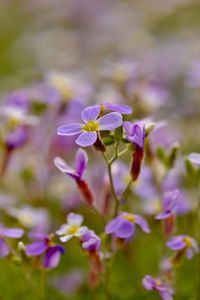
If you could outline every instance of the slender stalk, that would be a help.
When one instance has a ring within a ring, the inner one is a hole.
[[[108,172],[110,183],[111,190],[112,196],[115,202],[114,214],[114,218],[117,215],[119,206],[119,200],[116,193],[114,186],[114,184],[113,180],[111,167],[112,163],[109,162],[105,154],[102,152],[103,157],[107,165]]]

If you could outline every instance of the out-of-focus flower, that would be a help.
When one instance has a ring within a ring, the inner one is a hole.
[[[196,254],[199,250],[198,246],[195,240],[191,237],[187,235],[181,235],[173,237],[170,241],[169,241],[166,243],[167,247],[182,254],[186,253],[187,258],[190,259],[191,259],[196,251]]]
[[[53,243],[51,235],[44,234],[38,233],[30,233],[29,235],[35,242],[31,244],[27,244],[26,247],[26,254],[29,256],[39,256],[43,254],[44,254],[43,261],[43,266],[46,268],[56,268],[59,263],[61,256],[64,252],[64,248],[61,246],[54,243]]]
[[[16,126],[23,125],[37,125],[39,120],[38,119],[37,117],[30,115],[28,115],[24,109],[20,107],[12,106],[3,106],[5,107],[1,107],[0,112],[1,110],[1,115],[6,118],[9,128],[15,128]]]
[[[126,105],[119,104],[113,103],[105,102],[101,104],[101,108],[104,112],[105,109],[108,110],[120,113],[120,114],[124,114],[127,115],[132,114],[132,108],[130,106]]]
[[[70,271],[70,272],[63,276],[56,276],[52,281],[53,286],[63,293],[64,294],[71,296],[75,294],[76,292],[80,287],[84,281],[84,274],[82,269],[74,269]]]
[[[88,159],[87,155],[85,151],[81,149],[80,148],[77,152],[76,157],[76,169],[74,170],[68,166],[64,160],[59,157],[54,158],[54,163],[57,168],[62,172],[73,178],[76,182],[79,190],[84,200],[91,206],[94,201],[94,196],[88,184],[83,178],[83,176],[87,166]]]
[[[135,150],[133,153],[133,160],[131,166],[130,172],[133,181],[137,180],[138,177],[140,173],[141,167],[142,162],[144,154],[144,150],[145,130],[145,125],[143,121],[137,121],[139,122],[133,124],[129,122],[124,122],[123,125],[126,132],[127,138],[131,143],[135,145]]]
[[[101,241],[99,237],[97,236],[93,230],[89,230],[81,237],[82,243],[82,248],[87,251],[91,252],[95,252],[99,250],[101,245]]]
[[[95,106],[90,106],[84,109],[81,115],[84,123],[83,124],[79,123],[75,123],[73,124],[60,126],[57,131],[58,135],[71,136],[80,134],[76,141],[77,144],[83,147],[85,147],[93,145],[97,140],[97,135],[98,131],[111,130],[113,130],[118,127],[122,125],[122,115],[116,112],[110,113],[104,116],[97,119],[99,115],[101,109],[101,105],[93,105]]]
[[[195,88],[199,88],[200,86],[200,61],[194,61],[192,64],[191,68],[188,75],[187,82],[190,87]]]
[[[12,238],[17,239],[22,237],[24,233],[24,230],[19,228],[8,228],[1,225],[0,228],[0,257],[4,257],[8,255],[10,252],[10,247],[9,247],[4,239],[4,237],[7,238]]]
[[[177,203],[181,204],[180,203],[180,201],[177,201],[180,199],[181,195],[180,191],[178,189],[174,189],[174,190],[166,192],[164,195],[163,202],[162,201],[163,207],[163,212],[159,213],[156,217],[157,221],[158,220],[166,219],[176,214]]]
[[[200,166],[200,153],[190,153],[188,156],[188,158],[192,164],[194,164],[196,166]]]
[[[172,298],[173,293],[173,289],[166,283],[161,279],[159,278],[153,278],[152,276],[148,275],[147,275],[143,278],[142,282],[145,289],[149,290],[153,290],[158,291],[160,295],[163,300],[173,300],[173,296]]]
[[[70,213],[67,217],[67,224],[63,224],[60,229],[56,231],[56,233],[59,237],[62,242],[66,242],[72,238],[72,237],[76,237],[81,238],[88,230],[89,229],[85,226],[81,226],[81,225],[83,221],[83,216],[78,214],[72,213]]]
[[[22,225],[23,226],[27,228],[31,228],[35,230],[33,231],[44,231],[48,228],[49,224],[49,218],[47,210],[44,208],[36,208],[26,205],[19,208],[13,208],[15,207],[10,208],[7,210],[8,214],[16,218]]]
[[[135,224],[139,225],[142,230],[146,233],[149,233],[150,231],[148,224],[144,218],[138,215],[125,212],[122,212],[121,215],[120,215],[112,220],[106,225],[105,230],[106,234],[111,234],[118,238],[125,239],[127,239],[133,236],[135,232]]]
[[[87,99],[91,93],[91,88],[87,83],[82,81],[78,76],[67,73],[58,72],[52,71],[47,76],[47,83],[51,86],[55,88],[60,94],[61,99],[66,102],[73,99]]]

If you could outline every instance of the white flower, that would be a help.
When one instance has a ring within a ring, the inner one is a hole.
[[[63,242],[66,242],[73,237],[80,237],[85,234],[88,230],[89,229],[85,226],[81,226],[82,222],[83,222],[83,218],[81,215],[73,213],[70,213],[67,217],[67,224],[63,224],[60,229],[56,231],[56,234],[60,236],[60,240]]]

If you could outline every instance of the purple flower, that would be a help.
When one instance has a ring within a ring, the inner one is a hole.
[[[199,250],[198,246],[195,240],[191,237],[187,235],[181,235],[173,237],[170,241],[169,240],[166,244],[167,247],[171,249],[176,251],[185,253],[186,251],[187,258],[190,259],[191,259],[196,251],[196,254]]]
[[[200,166],[200,153],[190,153],[188,156],[188,158],[192,164],[194,164],[196,166]]]
[[[26,245],[26,254],[29,256],[39,256],[43,254],[44,254],[43,261],[43,266],[46,268],[56,268],[59,263],[61,255],[62,254],[64,253],[64,249],[62,246],[55,244],[52,242],[52,238],[50,235],[37,233],[30,233],[29,235],[33,240],[37,240],[34,243]]]
[[[70,168],[67,164],[62,158],[58,157],[55,158],[54,161],[55,166],[62,172],[68,175],[74,179],[77,180],[83,179],[82,178],[87,167],[88,159],[88,157],[85,151],[81,149],[79,149],[76,154],[76,166],[74,171],[71,167]]]
[[[19,126],[15,128],[15,129],[8,133],[7,138],[6,136],[5,144],[9,150],[13,150],[24,145],[27,142],[28,138],[28,131],[26,127],[22,126]]]
[[[176,215],[177,209],[177,204],[180,204],[180,201],[181,193],[179,189],[174,189],[170,191],[169,191],[164,194],[163,205],[163,212],[159,213],[156,217],[157,221],[158,220],[166,219],[172,217],[175,213]]]
[[[95,252],[99,250],[101,245],[101,241],[99,237],[97,236],[93,230],[89,230],[81,237],[82,241],[82,247],[83,249],[88,251],[91,252]]]
[[[93,145],[97,140],[97,132],[100,131],[109,130],[113,130],[118,127],[122,125],[122,115],[116,112],[110,113],[104,116],[97,119],[99,115],[101,109],[101,105],[93,105],[95,106],[90,106],[84,109],[82,112],[81,117],[82,115],[83,124],[79,123],[75,123],[73,124],[60,126],[57,131],[57,134],[60,135],[69,136],[76,135],[80,134],[76,141],[77,144],[83,147],[85,147]]]
[[[0,257],[4,257],[8,255],[10,253],[10,249],[6,242],[5,243],[4,237],[13,238],[21,238],[23,236],[24,232],[24,230],[19,228],[11,228],[3,227],[4,226],[0,227]]]
[[[67,217],[67,224],[63,224],[60,229],[56,231],[56,233],[60,238],[60,239],[62,242],[66,242],[72,238],[73,237],[81,237],[87,233],[88,229],[86,226],[81,226],[83,219],[82,215],[77,214],[73,213],[70,213]]]
[[[81,149],[80,148],[77,152],[76,157],[76,169],[74,170],[68,166],[64,160],[59,157],[54,158],[54,163],[59,170],[73,178],[76,182],[79,190],[83,199],[85,200],[87,204],[91,205],[94,201],[94,197],[93,193],[88,184],[83,178],[83,175],[86,169],[87,165],[88,159],[87,155],[85,151]]]
[[[145,132],[145,125],[143,121],[139,121],[133,124],[131,122],[125,121],[123,124],[127,137],[128,140],[132,143],[136,145],[142,149],[144,148]]]
[[[149,233],[150,231],[148,224],[145,219],[138,215],[124,212],[122,212],[119,216],[115,218],[108,223],[105,228],[105,232],[108,234],[111,234],[118,238],[126,239],[132,237],[135,232],[135,224],[139,225],[141,228],[145,233]]]
[[[104,109],[107,109],[111,111],[117,112],[121,114],[127,114],[125,115],[132,114],[132,108],[130,106],[126,105],[112,103],[106,102],[105,102],[100,106]]]
[[[160,295],[163,300],[173,300],[172,295],[173,295],[173,291],[171,287],[169,285],[159,278],[155,278],[151,277],[153,276],[147,275],[143,278],[142,282],[145,289],[149,290],[153,290],[158,291]]]

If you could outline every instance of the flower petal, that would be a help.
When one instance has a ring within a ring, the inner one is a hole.
[[[58,266],[60,260],[61,254],[65,253],[64,252],[64,248],[62,246],[58,245],[54,246],[49,248],[48,249],[44,257],[44,261],[43,264],[45,268],[54,268]]]
[[[56,234],[59,235],[65,235],[68,231],[70,227],[71,226],[67,224],[63,224],[60,228],[60,229],[56,231]]]
[[[70,136],[76,135],[80,133],[81,133],[81,131],[82,125],[78,123],[73,123],[75,124],[64,125],[60,126],[57,130],[57,134],[59,135]]]
[[[200,153],[190,153],[188,157],[189,160],[194,164],[199,166],[200,164]]]
[[[151,290],[154,288],[155,282],[154,278],[152,276],[148,275],[147,275],[143,278],[142,282],[144,284],[142,285],[146,288],[144,289]]]
[[[127,121],[125,121],[124,123],[123,121],[123,126],[125,130],[127,135],[132,135],[133,131],[133,124],[131,122]]]
[[[69,215],[68,213],[67,220],[68,224],[72,226],[78,226],[78,227],[82,224],[83,220],[83,216],[79,214],[71,213]]]
[[[40,255],[45,252],[48,247],[46,243],[44,242],[37,242],[30,244],[26,245],[26,254],[29,256],[36,256]]]
[[[0,235],[12,238],[19,238],[23,236],[24,232],[24,230],[19,228],[2,228],[4,227],[0,228]]]
[[[81,226],[75,234],[76,237],[80,237],[86,234],[88,230],[88,227],[86,226],[82,226],[82,228]]]
[[[132,223],[126,220],[122,220],[118,225],[114,233],[116,237],[121,238],[130,238],[133,234],[135,230],[135,225]]]
[[[4,241],[3,239],[0,239],[0,257],[4,257],[8,255],[10,251],[9,247],[8,246]]]
[[[71,234],[67,234],[65,235],[60,237],[60,241],[65,242],[66,242],[72,238],[74,236]]]
[[[132,112],[132,108],[130,106],[118,104],[112,103],[105,102],[107,103],[103,103],[103,106],[108,109],[112,111],[117,112],[123,114],[131,114]]]
[[[101,108],[101,106],[99,105],[92,105],[94,106],[89,106],[84,109],[81,114],[81,116],[84,122],[86,123],[92,120],[94,120],[95,121],[99,115]]]
[[[88,161],[88,157],[86,152],[82,149],[80,149],[77,151],[76,158],[76,173],[81,177],[83,176],[84,172],[86,169]]]
[[[116,227],[120,221],[121,219],[121,217],[118,217],[112,220],[107,224],[105,228],[105,232],[108,234],[113,234],[115,232],[116,228]]]
[[[114,130],[116,128],[121,126],[122,124],[123,123],[121,114],[116,112],[112,112],[114,113],[110,113],[98,119],[97,121],[100,126],[100,130]]]
[[[184,242],[182,237],[174,237],[174,238],[166,243],[166,246],[171,249],[174,250],[180,250],[184,248],[185,248],[186,244],[185,246],[185,242]]]
[[[158,220],[160,220],[168,218],[172,215],[172,212],[170,211],[166,211],[168,212],[162,212],[156,215],[155,219]]]
[[[55,165],[61,172],[66,174],[74,178],[76,178],[77,177],[73,169],[67,165],[67,164],[62,158],[58,157],[54,158],[54,163]]]
[[[97,136],[96,132],[84,132],[80,134],[78,138],[77,138],[75,142],[80,146],[85,147],[93,145],[96,141],[97,140]]]
[[[135,219],[135,223],[138,224],[145,233],[150,233],[150,229],[148,224],[146,220],[142,217],[138,215],[134,215]]]

